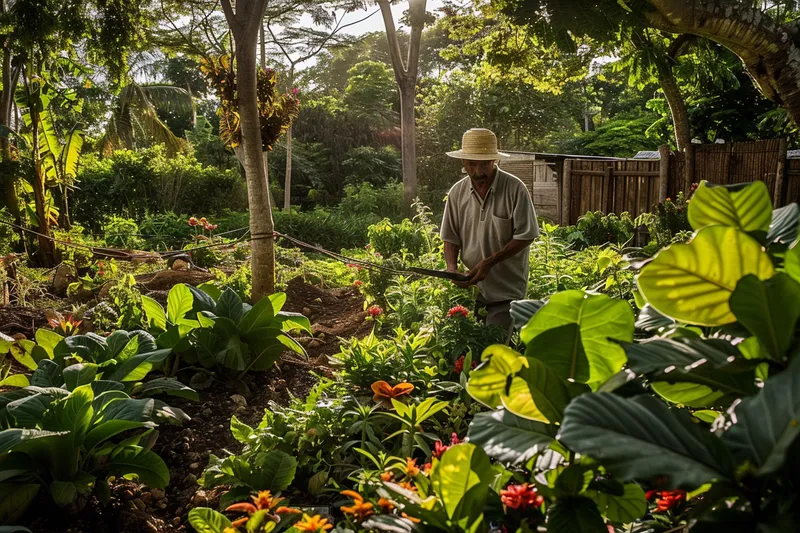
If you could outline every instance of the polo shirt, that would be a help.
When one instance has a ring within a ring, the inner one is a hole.
[[[451,243],[461,248],[461,260],[470,270],[484,259],[503,249],[512,239],[523,240],[533,240],[539,236],[539,228],[530,194],[524,183],[517,177],[495,167],[495,177],[485,197],[480,197],[468,176],[456,183],[448,193],[440,234],[443,241]],[[493,266],[489,271],[487,278],[477,284],[483,299],[488,303],[523,299],[527,291],[530,245],[514,256]]]

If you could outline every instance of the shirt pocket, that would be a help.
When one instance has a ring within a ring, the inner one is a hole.
[[[492,244],[493,251],[492,253],[502,248],[512,240],[513,234],[513,218],[510,217],[506,218],[492,215],[490,220],[488,229]]]

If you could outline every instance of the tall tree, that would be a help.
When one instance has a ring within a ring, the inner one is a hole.
[[[797,17],[795,0],[756,2],[732,0],[492,0],[519,20],[529,24],[543,37],[566,47],[574,47],[574,36],[589,36],[609,41],[622,28],[652,28],[673,34],[690,34],[705,38],[723,45],[740,57],[748,72],[765,96],[785,107],[794,121],[800,125],[800,61],[795,60],[800,54],[800,21]]]
[[[405,61],[402,56],[398,35],[395,25],[390,2],[386,0],[377,0],[384,21],[392,65],[400,95],[401,107],[402,154],[404,203],[408,210],[418,194],[417,176],[415,111],[416,103],[416,88],[419,69],[420,47],[421,39],[426,20],[426,8],[427,0],[409,0],[408,18],[410,28],[407,52]]]

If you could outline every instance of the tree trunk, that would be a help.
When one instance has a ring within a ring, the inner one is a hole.
[[[690,142],[690,129],[686,104],[671,68],[670,64],[658,64],[658,75],[659,83],[664,93],[669,106],[673,122],[676,145],[677,152],[683,152]]]
[[[35,174],[32,185],[34,195],[35,209],[38,220],[38,228],[39,256],[36,262],[40,267],[50,268],[56,266],[56,252],[54,242],[49,238],[51,234],[50,228],[49,213],[46,203],[45,177],[42,169],[39,144],[39,118],[37,112],[31,109],[32,137],[33,156],[35,165]]]
[[[3,88],[0,92],[0,126],[11,127],[12,108],[14,91],[17,83],[18,69],[12,69],[11,60],[11,53],[7,45],[3,45],[2,69],[0,84]],[[21,215],[19,207],[19,199],[17,195],[15,175],[9,173],[0,180],[0,186],[3,190],[2,197],[15,224],[21,225]],[[10,164],[12,157],[8,135],[0,135],[0,162]],[[24,237],[22,230],[18,230],[23,243]]]
[[[236,42],[237,77],[242,143],[244,150],[244,165],[248,191],[251,238],[252,301],[255,302],[274,292],[274,244],[273,235],[274,229],[262,147],[257,95],[256,60],[256,41],[257,33],[253,32],[253,39],[248,43],[246,38]]]
[[[418,195],[416,149],[415,118],[415,98],[416,80],[411,80],[412,83],[407,83],[405,88],[400,88],[401,106],[401,135],[404,200],[404,204],[408,210]]]
[[[292,141],[293,125],[290,125],[286,133],[286,164],[285,177],[284,208],[285,212],[291,213],[291,197],[292,175]]]
[[[800,48],[798,44],[800,24],[795,21],[782,25],[778,24],[761,10],[750,7],[751,3],[742,2],[737,3],[720,0],[646,0],[654,9],[644,14],[652,27],[673,33],[688,33],[709,39],[727,47],[741,58],[748,72],[765,96],[785,107],[795,123],[800,124]]]

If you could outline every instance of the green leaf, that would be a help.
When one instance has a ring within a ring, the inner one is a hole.
[[[229,519],[220,513],[209,508],[194,508],[189,511],[188,518],[189,522],[197,533],[224,533],[224,529],[232,527]]]
[[[168,485],[170,477],[168,468],[161,458],[155,453],[139,446],[118,447],[111,453],[105,466],[111,475],[124,476],[136,474],[140,481],[152,488],[164,488]]]
[[[468,436],[471,443],[481,446],[489,456],[503,463],[523,464],[554,442],[558,430],[557,426],[545,424],[519,417],[505,410],[498,410],[492,412],[476,414],[469,427]]]
[[[275,320],[280,325],[281,331],[288,332],[298,330],[310,333],[312,332],[311,323],[309,319],[302,314],[283,311],[276,315]]]
[[[770,279],[763,281],[752,275],[745,276],[739,282],[730,298],[730,307],[737,320],[759,339],[775,360],[781,361],[789,348],[793,340],[795,325],[800,314],[800,285],[787,274],[779,272]]]
[[[35,386],[44,387],[60,387],[64,382],[61,368],[57,362],[47,359],[45,359],[39,362],[38,367],[31,375],[31,384]]]
[[[624,494],[619,496],[595,490],[587,490],[585,494],[594,501],[601,515],[613,522],[628,524],[644,516],[647,511],[647,503],[643,489],[638,485],[634,483],[629,483],[624,486]]]
[[[739,184],[732,186],[715,186],[702,181],[693,196],[687,210],[688,220],[693,229],[698,230],[714,225],[719,225],[740,229],[745,232],[762,231],[767,232],[772,219],[772,203],[766,183],[759,181],[744,185]]]
[[[30,441],[40,439],[45,439],[49,438],[54,439],[67,434],[67,432],[59,432],[30,429],[13,428],[0,431],[0,454],[12,451],[24,445]]]
[[[734,322],[736,318],[730,309],[729,300],[739,281],[748,274],[753,274],[760,279],[769,279],[775,272],[770,258],[755,239],[736,229],[722,226],[712,226],[698,231],[689,244],[674,244],[658,253],[655,258],[643,268],[637,279],[639,289],[650,304],[664,315],[686,323],[710,326],[716,326]]]
[[[511,301],[510,312],[515,329],[519,330],[524,327],[546,302],[545,300],[517,300],[519,301]]]
[[[1,483],[0,486],[0,523],[6,523],[15,521],[23,516],[35,499],[41,486],[38,484]],[[18,531],[30,531],[21,527]],[[7,526],[11,529],[19,526]]]
[[[212,282],[206,282],[197,286],[197,290],[198,289],[207,295],[211,297],[212,301],[211,306],[206,310],[212,310],[215,306],[215,302],[218,300],[222,293],[220,289]]]
[[[194,300],[191,292],[185,284],[178,284],[173,286],[168,295],[167,306],[167,317],[171,323],[175,324],[189,312],[192,308]]]
[[[775,209],[772,214],[772,218],[767,237],[767,243],[772,243],[777,242],[787,244],[791,244],[796,240],[798,233],[798,226],[800,223],[800,207],[795,202],[786,206]]]
[[[167,330],[167,316],[163,308],[159,302],[149,296],[141,295],[143,309],[148,321],[148,326],[151,328],[156,328],[162,330]]]
[[[735,423],[721,438],[739,461],[748,460],[759,469],[757,475],[762,476],[777,472],[783,465],[790,447],[800,432],[800,358],[795,358],[787,370],[769,379],[757,395],[743,399],[735,409]]]
[[[504,407],[518,416],[546,423],[560,423],[563,417],[563,411],[570,400],[569,394],[561,379],[540,360],[528,357],[525,364],[512,380],[508,393],[503,395],[501,399]],[[543,338],[548,336],[548,332],[536,338]],[[556,328],[550,331],[557,331],[562,328]]]
[[[268,452],[262,453],[257,456],[255,463],[259,470],[263,480],[263,487],[253,487],[259,490],[269,490],[275,493],[280,492],[287,489],[293,480],[297,466],[297,460],[293,457],[281,451],[274,450]]]
[[[632,342],[634,329],[634,312],[627,302],[613,299],[603,294],[590,294],[576,289],[555,294],[534,316],[521,332],[521,338],[528,346],[525,354],[540,360],[553,370],[558,377],[597,386],[622,369],[626,359],[624,351],[615,341]]]
[[[47,355],[49,359],[53,359],[56,346],[65,338],[53,331],[42,328],[39,328],[35,334],[36,344],[43,349]]]
[[[23,339],[18,341],[10,347],[10,352],[16,361],[30,370],[34,370],[37,368],[37,364],[31,355],[32,351],[35,346],[35,342]]]
[[[98,365],[87,363],[88,364],[79,363],[65,368],[62,373],[67,389],[71,391],[82,385],[90,384],[96,377],[98,369]]]
[[[565,411],[565,418],[561,428],[561,441],[573,450],[597,460],[616,476],[624,480],[647,479],[657,476],[665,476],[668,480],[663,487],[693,489],[706,482],[732,479],[733,465],[727,449],[717,437],[693,423],[688,415],[671,410],[662,402],[650,396],[638,396],[628,400],[607,392],[580,396],[572,401]]]
[[[69,439],[74,447],[78,447],[83,442],[85,435],[91,424],[94,413],[92,402],[94,398],[94,392],[89,384],[76,387],[67,398],[54,401],[51,405],[52,419],[53,423],[51,429],[58,431],[70,431]]]
[[[280,313],[287,299],[287,295],[284,293],[278,292],[272,294],[268,296],[275,314]]]
[[[526,358],[517,352],[504,345],[491,345],[482,354],[483,363],[470,373],[470,378],[466,386],[467,391],[474,399],[492,409],[501,406],[502,396],[505,392],[508,376],[512,375],[519,371],[526,362]]]
[[[562,493],[568,495],[577,495],[583,492],[589,485],[593,477],[593,472],[584,465],[578,464],[573,464],[566,467],[558,476],[555,483],[555,488]]]
[[[547,533],[607,533],[608,531],[595,503],[590,499],[583,497],[569,497],[558,499],[550,511],[547,518]]]
[[[650,304],[645,304],[641,309],[635,325],[636,329],[641,329],[645,331],[655,331],[664,328],[672,327],[676,325],[676,323],[673,319],[666,317],[653,308]]]
[[[246,334],[257,328],[266,328],[270,326],[275,316],[273,309],[272,303],[270,298],[263,298],[255,304],[251,310],[246,313],[239,324],[239,328],[242,334]]]
[[[115,368],[113,372],[104,377],[109,380],[123,382],[138,381],[143,379],[152,369],[155,364],[163,362],[171,353],[171,349],[162,349],[151,352],[141,353],[129,358]]]
[[[30,384],[28,377],[23,374],[16,374],[5,377],[7,378],[0,380],[0,387],[14,387],[21,388],[29,386]]]
[[[642,343],[622,344],[628,356],[629,368],[638,374],[646,374],[652,382],[690,383],[707,387],[709,392],[714,391],[719,392],[716,399],[721,399],[721,403],[728,404],[739,397],[756,393],[758,389],[755,384],[755,369],[758,362],[745,360],[739,357],[735,346],[721,339],[698,339],[688,338],[666,339],[657,338]],[[708,407],[707,403],[699,404],[689,399],[671,396],[669,400],[695,407]],[[699,389],[692,387],[683,388],[689,395],[696,394]],[[679,389],[672,389],[673,394]]]
[[[240,322],[244,313],[243,304],[241,298],[231,288],[226,288],[223,292],[216,304],[215,313],[218,316],[227,318],[231,320],[236,324]]]
[[[37,393],[32,395],[15,400],[7,404],[6,408],[8,412],[15,420],[17,426],[33,428],[39,425],[43,422],[44,413],[49,409],[53,399],[51,396],[41,393]]]
[[[247,443],[250,437],[254,432],[253,428],[242,422],[234,415],[232,415],[230,423],[230,427],[232,435],[237,441],[243,443]]]
[[[488,495],[489,485],[493,474],[489,458],[482,450],[473,444],[466,443],[453,446],[441,456],[431,475],[432,487],[441,500],[449,518],[456,521],[464,517],[479,514]]]
[[[177,380],[177,378],[157,378],[144,383],[136,388],[134,395],[141,396],[151,396],[162,393],[165,393],[172,396],[180,397],[196,401],[199,401],[199,395],[195,390]]]

